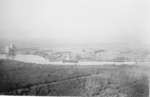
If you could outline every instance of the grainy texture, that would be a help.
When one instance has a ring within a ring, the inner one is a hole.
[[[0,94],[15,95],[39,95],[46,96],[44,95],[57,96],[78,96],[99,97],[148,97],[149,93],[149,80],[148,82],[149,77],[148,73],[149,69],[148,67],[130,66],[126,65],[118,66],[113,65],[101,66],[95,66],[91,64],[92,65],[86,66],[69,66],[65,65],[61,66],[48,65],[32,64],[15,61],[7,60],[0,60],[0,90]]]

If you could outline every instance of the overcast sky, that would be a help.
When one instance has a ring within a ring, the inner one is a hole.
[[[150,43],[150,4],[149,0],[0,0],[0,38],[8,39],[13,40],[47,40],[51,42],[76,43],[94,43],[98,42],[100,43],[107,42],[105,43],[116,42],[124,42],[131,43],[129,42],[138,43]]]

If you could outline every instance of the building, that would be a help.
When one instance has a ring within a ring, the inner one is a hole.
[[[10,44],[8,47],[7,45],[5,49],[5,53],[7,57],[8,58],[14,58],[16,55],[16,48],[14,44]]]

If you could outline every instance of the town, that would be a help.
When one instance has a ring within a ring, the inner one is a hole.
[[[147,48],[141,48],[133,49],[129,48],[123,49],[119,48],[121,49],[105,48],[100,47],[102,48],[44,48],[18,48],[14,45],[16,44],[10,44],[0,49],[0,55],[4,57],[9,59],[10,58],[14,59],[19,55],[23,57],[28,56],[28,58],[30,54],[30,60],[32,60],[32,58],[37,57],[37,61],[39,57],[39,61],[40,59],[40,58],[49,62],[55,62],[70,63],[87,62],[149,62],[150,60],[150,50]],[[23,59],[22,61],[24,61]],[[44,62],[43,64],[45,64]]]

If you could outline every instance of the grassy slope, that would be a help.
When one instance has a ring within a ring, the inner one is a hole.
[[[110,87],[111,86],[115,87],[119,85],[119,87],[125,89],[127,88],[133,91],[134,91],[138,88],[129,87],[132,86],[129,84],[134,84],[135,80],[138,84],[134,86],[143,85],[139,87],[145,86],[144,87],[144,89],[146,89],[147,85],[147,81],[140,79],[143,77],[138,77],[137,75],[143,74],[143,70],[144,71],[148,71],[150,69],[148,68],[141,68],[134,66],[82,66],[60,66],[48,65],[32,64],[15,61],[7,60],[0,60],[0,90],[1,94],[30,95],[72,95],[76,96],[79,95],[83,95],[83,94],[92,96],[95,95],[99,95],[98,93],[102,94],[100,90],[99,91],[95,90],[95,88],[97,86],[97,82],[100,89],[101,87],[102,89],[101,83],[100,85],[99,80],[103,84],[106,85],[102,81],[106,82],[113,83],[109,85],[107,83],[106,86]],[[146,90],[144,90],[144,94],[144,95],[148,95],[145,92]],[[131,74],[133,75],[129,77],[126,75],[131,75]],[[93,87],[89,89],[90,85]],[[134,92],[133,92],[129,94],[134,94]],[[124,80],[127,79],[128,77],[128,80]],[[137,97],[139,96],[134,96]],[[142,96],[145,97],[147,96]]]

